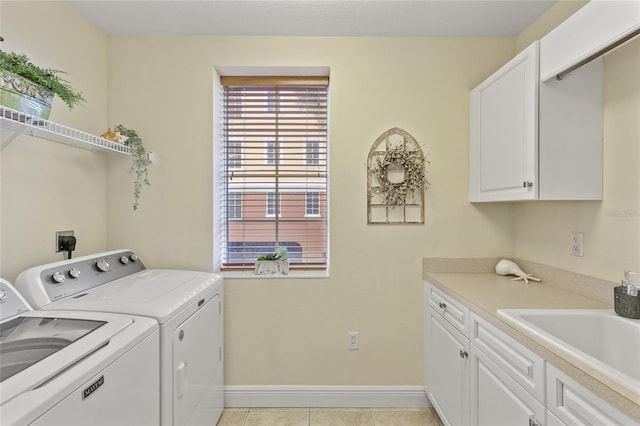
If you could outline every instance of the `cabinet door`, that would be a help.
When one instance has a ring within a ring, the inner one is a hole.
[[[541,426],[545,424],[545,407],[494,363],[489,357],[472,345],[471,350],[471,424],[481,426],[505,426],[534,424]]]
[[[554,415],[551,411],[547,409],[546,414],[546,426],[567,426],[566,424],[561,421],[558,417]]]
[[[471,91],[470,108],[470,192],[469,197],[471,202],[493,201],[528,200],[537,198],[537,153],[538,131],[538,42],[535,42],[515,57],[478,86]]]
[[[552,365],[547,364],[547,409],[564,423],[570,425],[598,425],[619,426],[640,425],[640,424],[579,384]]]
[[[524,389],[537,399],[540,403],[545,404],[545,360],[534,353],[480,317],[475,313],[471,313],[471,325],[470,342],[473,350],[479,350],[506,373]]]
[[[468,387],[468,340],[429,306],[426,317],[425,360],[425,389],[430,400],[445,425],[468,425],[468,404],[469,398]]]

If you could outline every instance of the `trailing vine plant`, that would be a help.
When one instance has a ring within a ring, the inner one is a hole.
[[[124,140],[124,144],[130,148],[132,157],[132,161],[129,173],[135,175],[134,184],[134,197],[133,210],[137,210],[139,206],[139,202],[143,185],[150,186],[150,183],[148,177],[148,163],[146,150],[141,139],[135,130],[129,129],[120,124],[114,127],[115,132],[122,136]]]

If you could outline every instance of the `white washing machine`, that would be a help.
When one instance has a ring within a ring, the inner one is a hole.
[[[7,281],[0,279],[0,423],[4,426],[17,425],[109,425],[158,425],[160,420],[159,391],[159,329],[156,321],[145,317],[91,312],[33,311],[26,302]]]
[[[162,425],[216,425],[224,407],[223,330],[223,278],[217,274],[195,271],[147,269],[135,253],[129,250],[116,250],[39,266],[22,272],[16,280],[16,287],[32,306],[42,309],[95,311],[137,315],[153,318],[160,324],[160,421]]]

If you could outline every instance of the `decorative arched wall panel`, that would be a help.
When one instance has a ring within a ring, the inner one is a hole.
[[[426,178],[425,161],[421,147],[409,133],[399,128],[392,128],[379,136],[370,149],[367,162],[367,170],[368,224],[424,224],[424,191],[429,184]]]

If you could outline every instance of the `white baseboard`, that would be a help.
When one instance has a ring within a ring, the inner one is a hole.
[[[225,407],[356,407],[382,408],[387,407],[430,407],[423,386],[263,386],[257,385],[255,386],[225,386],[224,390],[225,398]]]

